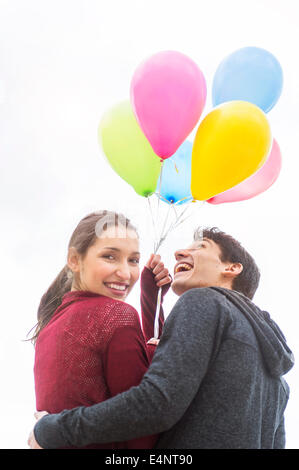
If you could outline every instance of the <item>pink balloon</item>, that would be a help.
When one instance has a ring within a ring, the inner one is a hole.
[[[207,200],[210,204],[218,204],[230,202],[235,202],[249,199],[265,191],[275,182],[279,175],[282,162],[280,149],[278,144],[274,138],[273,140],[272,149],[264,165],[254,174],[236,186],[230,189]]]
[[[199,119],[205,104],[207,91],[205,78],[197,64],[184,54],[174,51],[163,51],[152,56],[141,64],[134,73],[131,84],[131,102],[137,121],[156,154],[164,160],[174,154],[196,125]]]

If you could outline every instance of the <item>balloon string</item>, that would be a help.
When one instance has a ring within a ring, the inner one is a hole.
[[[185,197],[175,203],[171,202],[168,199],[164,198],[159,192],[154,194],[158,197],[158,205],[160,199],[167,203],[169,205],[169,209],[166,216],[163,227],[161,232],[160,237],[157,242],[156,249],[157,252],[158,248],[159,248],[169,232],[169,229],[166,233],[166,236],[165,233],[165,229],[166,225],[171,209],[173,209],[175,214],[176,219],[178,216],[177,214],[174,206],[176,205],[187,198],[188,197]]]
[[[180,225],[183,221],[187,219],[191,214],[185,218],[183,220],[182,217],[184,216],[191,206],[191,201],[189,204],[188,202],[186,207],[177,218],[173,226],[173,229]]]
[[[180,225],[192,215],[191,213],[186,217],[182,219],[183,216],[189,208],[192,202],[196,202],[193,200],[190,201],[181,213],[180,215],[177,214],[176,207],[178,204],[186,199],[186,197],[180,200],[175,203],[172,203],[164,198],[161,194],[162,174],[163,164],[163,160],[162,162],[160,176],[160,180],[159,189],[158,193],[155,193],[158,198],[157,217],[157,222],[159,219],[159,209],[160,199],[163,200],[169,204],[169,207],[159,239],[156,238],[154,253],[156,254],[158,250],[171,231]],[[162,288],[160,287],[158,291],[156,308],[154,324],[154,339],[157,340],[159,339],[159,321],[161,302]],[[166,231],[166,227],[169,215],[171,210],[173,210],[175,214],[175,221],[171,223]],[[156,226],[153,215],[151,210],[153,224],[155,228]],[[148,206],[151,208],[150,201]],[[156,227],[154,232],[157,234]]]
[[[161,195],[160,196],[158,192],[154,194],[160,199],[168,203],[169,207],[161,234],[159,240],[158,237],[156,242],[155,249],[155,254],[161,246],[164,241],[172,230],[175,228],[188,218],[189,216],[184,219],[181,222],[180,220],[189,208],[190,204],[193,200],[189,202],[187,208],[186,206],[180,215],[177,214],[176,207],[180,202],[184,201],[187,197],[185,197],[179,200],[175,203],[170,203],[170,201],[166,199]],[[171,208],[174,212],[176,221],[172,222],[171,222],[167,230],[165,230]],[[154,220],[153,223],[154,225]]]
[[[167,199],[157,192],[153,193],[162,200],[169,205],[176,206],[180,204],[180,203],[186,199],[190,199],[191,200],[187,202],[193,202],[193,199],[188,196],[185,197],[175,202],[171,202]]]
[[[161,302],[162,287],[159,287],[157,299],[157,303],[155,316],[154,327],[154,338],[157,339],[159,338],[159,317]]]
[[[155,251],[155,246],[157,242],[158,235],[157,234],[157,229],[153,213],[153,209],[152,209],[150,197],[149,196],[147,197],[149,209],[151,217],[154,230],[154,238],[155,236],[154,245],[154,249]]]
[[[189,199],[191,200],[187,202],[193,202],[193,198],[189,197],[191,196],[187,196],[175,202],[174,205],[178,205],[179,204],[183,201],[187,199]]]
[[[187,210],[191,207],[191,203],[195,202],[199,202],[197,201],[190,201],[190,203],[188,203],[188,207],[185,208],[183,212],[179,215],[176,214],[176,220],[170,224],[167,231],[163,235],[162,239],[160,239],[159,244],[159,248],[165,239],[166,239],[170,232],[177,228],[179,226],[192,215],[192,212],[182,219],[183,215],[186,214]],[[201,201],[202,203],[202,205],[198,205],[197,207],[202,207],[202,206],[205,201]],[[175,212],[175,209],[174,204],[171,206]]]
[[[159,287],[157,299],[157,303],[156,308],[154,324],[154,339],[158,340],[159,336],[159,316],[160,312],[161,300],[162,289],[163,288]],[[160,181],[159,184],[159,193],[157,208],[157,223],[159,219],[159,207],[161,191],[162,184],[162,180],[163,166],[164,160],[161,159]],[[157,236],[157,232],[156,228],[155,228],[156,238],[154,245],[154,254],[156,254],[160,246],[160,239],[158,242]],[[154,226],[155,227],[155,222],[153,216],[152,218]]]
[[[154,325],[154,339],[158,341],[159,335],[159,317],[161,302],[161,297],[162,289],[163,288],[159,287],[157,298],[156,310],[155,314]],[[157,239],[157,229],[156,224],[154,219],[153,210],[151,203],[150,197],[147,197],[149,209],[152,221],[155,234],[154,251],[155,255],[159,247]]]
[[[180,225],[192,215],[192,213],[191,213],[184,218],[184,219],[179,221],[179,223],[176,223],[173,228],[177,228]],[[205,201],[200,201],[203,203],[201,204],[200,204],[196,207],[200,208],[204,205],[203,204]],[[190,204],[189,207],[187,208],[190,208]],[[192,200],[191,203],[193,202]]]
[[[160,180],[159,183],[158,197],[157,212],[157,221],[159,221],[159,213],[160,203],[160,199],[162,184],[163,165],[164,161],[165,160],[161,159]],[[156,255],[159,245],[160,247],[160,242],[158,239],[157,241],[154,248],[154,252]]]
[[[171,224],[167,233],[167,235],[175,228],[182,217],[186,212],[189,208],[189,204],[188,204],[181,213],[180,215],[177,214],[176,209],[173,204],[174,213],[175,211],[176,220]],[[179,200],[178,202],[180,202]]]
[[[166,215],[163,227],[161,232],[160,239],[160,243],[163,239],[164,241],[164,234],[166,226],[170,211],[171,211],[171,204],[170,204]]]
[[[186,212],[189,209],[190,205],[186,208],[184,210],[178,217],[177,215],[173,203],[171,203],[168,210],[167,214],[161,234],[160,239],[156,246],[156,253],[163,242],[167,237],[170,232],[188,218],[191,214],[180,221],[180,219]],[[159,320],[161,301],[162,288],[160,287],[158,291],[157,303],[156,308],[154,324],[154,338],[159,340]],[[165,229],[168,217],[171,209],[174,209],[176,217],[175,223],[171,223],[166,232],[165,233]]]

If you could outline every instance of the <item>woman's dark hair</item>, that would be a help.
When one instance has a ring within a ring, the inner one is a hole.
[[[204,238],[214,241],[219,247],[221,251],[221,262],[241,263],[243,267],[242,271],[238,276],[234,278],[232,288],[237,291],[242,293],[249,298],[252,299],[258,287],[260,278],[260,272],[252,256],[244,249],[240,243],[231,236],[220,230],[216,227],[210,228],[199,228],[194,232],[194,241]]]
[[[68,249],[73,246],[82,257],[86,255],[88,248],[92,246],[98,237],[108,228],[115,227],[118,233],[123,227],[125,235],[127,229],[131,229],[137,234],[135,227],[131,223],[124,215],[109,211],[103,211],[95,212],[88,215],[81,220],[75,229],[69,241]],[[34,334],[30,340],[35,344],[37,338],[42,329],[46,326],[61,303],[63,296],[71,290],[73,279],[72,272],[66,264],[47,290],[42,297],[38,308],[37,317],[38,320],[35,326]]]

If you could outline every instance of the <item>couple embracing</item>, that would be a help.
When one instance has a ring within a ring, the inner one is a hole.
[[[285,447],[284,411],[289,397],[289,388],[283,377],[293,366],[293,356],[280,329],[267,312],[258,308],[252,300],[260,280],[260,273],[252,256],[231,236],[215,228],[197,230],[189,247],[175,251],[176,263],[172,277],[158,255],[151,255],[141,274],[141,322],[137,311],[124,301],[139,277],[139,242],[136,230],[129,220],[120,214],[102,211],[90,214],[80,221],[69,242],[66,265],[43,296],[38,311],[38,321],[33,338],[35,345],[35,361],[34,368],[37,414],[37,422],[28,439],[30,448],[141,449],[151,448],[170,449],[262,449]],[[162,287],[162,302],[170,286],[179,298],[164,324],[162,306],[159,319],[160,341],[152,340],[158,289]]]

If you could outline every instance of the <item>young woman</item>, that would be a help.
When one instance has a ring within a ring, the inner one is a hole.
[[[38,321],[33,338],[35,345],[35,356],[34,373],[37,410],[45,410],[50,413],[55,413],[82,405],[87,406],[103,401],[131,387],[139,384],[150,363],[155,347],[150,340],[153,335],[153,328],[158,288],[162,285],[162,299],[170,285],[171,279],[158,255],[152,255],[142,273],[141,286],[141,303],[143,332],[137,311],[124,301],[139,277],[139,245],[136,230],[124,216],[111,212],[104,211],[90,214],[80,221],[70,240],[68,248],[67,264],[43,296],[38,311]],[[102,445],[93,444],[87,448],[152,448],[157,440],[155,435],[136,440]],[[160,329],[163,322],[163,313],[161,308],[160,315]]]

